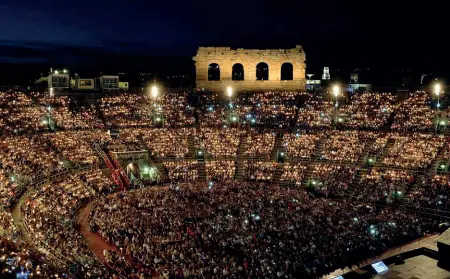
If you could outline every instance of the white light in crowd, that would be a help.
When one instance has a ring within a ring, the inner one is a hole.
[[[156,98],[158,95],[158,87],[155,85],[154,84],[151,88],[151,96],[152,98]]]
[[[68,71],[67,69],[63,69],[63,73],[65,74],[69,72]]]
[[[440,125],[444,126],[446,123],[443,119],[440,123]]]
[[[434,86],[434,93],[438,96],[440,95],[441,91],[441,85],[438,83],[437,82]]]
[[[439,103],[437,103],[436,107],[437,105],[437,108],[440,108],[441,104]]]
[[[156,119],[157,122],[160,122],[161,120],[160,116],[159,118],[158,116]]]
[[[226,90],[226,93],[228,97],[232,97],[233,93],[233,88],[230,86],[228,86]]]
[[[443,169],[446,167],[444,166],[446,165],[442,164],[439,166]]]
[[[397,194],[400,195],[403,193],[400,191],[398,191]]]
[[[333,88],[333,94],[335,97],[339,97],[338,96],[340,92],[340,87],[338,85],[334,85]]]
[[[55,69],[54,74],[58,75],[60,73],[58,72],[60,71],[56,70]]]
[[[358,218],[354,217],[356,218],[353,218],[354,223],[355,222],[358,222]]]
[[[255,119],[251,119],[251,123],[255,123],[257,121]]]
[[[284,156],[284,152],[281,152],[280,155],[281,156],[283,157]]]
[[[45,125],[48,123],[46,122],[48,121],[44,120],[41,122]]]

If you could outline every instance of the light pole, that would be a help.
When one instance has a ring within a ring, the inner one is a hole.
[[[157,86],[155,85],[154,84],[151,88],[151,96],[154,101],[158,96],[159,91]]]
[[[155,108],[156,106],[156,101],[159,95],[159,89],[155,84],[151,86],[149,92],[150,90],[150,96],[152,101],[151,103],[152,111],[152,115],[153,121],[160,122],[160,118],[161,117],[157,116],[157,112]]]
[[[230,114],[229,118],[230,124],[234,123],[237,120],[236,117],[233,112],[234,111],[234,107],[232,103],[233,92],[233,88],[231,86],[227,86],[226,90],[226,94],[229,99]]]
[[[434,93],[437,97],[438,99],[436,107],[436,119],[435,130],[435,134],[437,133],[437,129],[439,124],[439,115],[440,103],[441,85],[438,83],[437,82],[434,86]]]
[[[226,94],[230,99],[231,101],[231,97],[233,96],[233,88],[230,86],[229,85],[226,89]]]
[[[334,85],[332,91],[332,93],[335,98],[335,106],[334,104],[335,110],[335,124],[337,121],[337,115],[338,101],[338,97],[340,93],[340,89],[339,85]]]

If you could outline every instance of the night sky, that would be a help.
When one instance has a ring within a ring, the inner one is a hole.
[[[112,54],[136,57],[172,56],[192,57],[198,46],[226,46],[256,48],[290,48],[300,43],[306,49],[308,70],[315,71],[324,66],[341,67],[411,67],[426,71],[445,71],[450,61],[448,32],[449,22],[447,8],[437,1],[405,1],[401,0],[353,1],[312,0],[308,1],[271,1],[251,0],[229,1],[210,1],[90,0],[62,1],[40,0],[1,0],[0,5],[0,63],[28,63],[67,64],[71,66],[78,66],[98,57],[103,57],[103,62]]]

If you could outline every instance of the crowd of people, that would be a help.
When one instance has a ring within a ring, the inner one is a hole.
[[[435,175],[431,177],[427,176],[422,177],[418,182],[417,186],[408,197],[413,204],[417,207],[435,208],[441,210],[448,210],[450,205],[449,203],[450,191],[450,179],[448,175]]]
[[[367,92],[353,95],[349,103],[339,108],[339,112],[345,114],[344,125],[349,128],[362,129],[379,129],[386,125],[390,116],[394,110],[394,105],[395,95],[391,93],[371,93]]]
[[[295,133],[297,134],[284,134],[283,141],[283,145],[287,151],[287,157],[295,159],[311,159],[314,151],[320,139],[321,135],[317,134]]]
[[[395,141],[393,146],[388,150],[386,155],[381,163],[387,166],[411,169],[423,169],[428,167],[436,157],[440,149],[444,146],[445,140],[444,136],[437,136],[429,134],[422,134],[417,133],[405,136],[397,134],[391,134],[389,137]]]
[[[352,163],[356,162],[363,151],[365,145],[365,141],[360,138],[360,134],[356,131],[336,131],[334,132],[327,133],[327,137],[324,141],[320,155],[320,160],[326,160],[344,162],[348,162]]]
[[[362,177],[357,186],[357,188],[354,194],[358,199],[368,201],[383,201],[389,203],[391,203],[398,199],[402,199],[408,188],[415,181],[415,177],[412,171],[391,169],[380,169],[374,168]]]
[[[266,161],[259,161],[247,160],[245,161],[244,162],[244,172],[243,174],[245,179],[251,180],[254,181],[271,181],[273,178],[278,163]]]
[[[331,126],[333,121],[334,103],[330,100],[328,96],[312,94],[305,103],[303,107],[299,108],[297,123],[297,127],[306,128],[326,128]]]
[[[136,265],[130,266],[119,265],[124,273],[128,269],[146,278],[153,276],[167,278],[175,277],[214,278],[316,278],[334,269],[356,264],[365,258],[373,256],[391,247],[421,236],[435,225],[418,216],[392,208],[377,208],[370,205],[350,202],[332,202],[328,199],[311,197],[307,192],[299,188],[287,188],[274,185],[230,181],[211,185],[204,182],[181,184],[171,188],[148,188],[105,196],[97,200],[90,221],[91,229],[119,247],[125,257],[130,257]]]
[[[314,166],[309,184],[309,186],[313,188],[315,192],[319,193],[327,197],[329,196],[344,195],[346,190],[348,189],[354,178],[355,174],[355,169],[349,166],[342,165],[324,164],[318,164]]]
[[[269,159],[273,148],[275,143],[275,133],[248,133],[246,140],[246,149],[244,152],[244,156],[261,157],[259,158]]]
[[[240,141],[240,137],[243,133],[243,131],[235,128],[214,129],[210,128],[204,128],[200,130],[199,139],[201,143],[201,148],[206,151],[207,155],[214,157],[236,157]]]
[[[416,171],[429,170],[439,160],[450,160],[448,138],[431,134],[434,114],[428,95],[422,92],[413,93],[398,107],[394,106],[395,95],[387,93],[365,93],[340,101],[337,107],[332,97],[317,94],[311,95],[295,92],[270,92],[247,94],[223,105],[210,103],[198,117],[200,122],[195,128],[198,110],[187,103],[187,93],[167,93],[156,98],[130,94],[102,97],[97,104],[77,105],[74,99],[67,97],[53,97],[12,92],[0,95],[0,235],[18,235],[10,210],[20,196],[36,181],[44,184],[35,189],[21,208],[25,227],[29,230],[33,242],[65,262],[75,264],[94,277],[109,278],[108,273],[98,261],[73,223],[74,214],[87,200],[96,200],[90,221],[91,229],[122,250],[105,252],[105,258],[112,268],[133,278],[147,278],[151,276],[215,278],[227,277],[294,278],[316,277],[334,269],[354,263],[423,234],[431,226],[426,219],[388,207],[384,210],[362,202],[384,202],[388,205],[407,196],[409,202],[416,206],[448,210],[449,181],[446,172],[434,175],[434,169],[417,179]],[[104,159],[93,147],[98,142],[105,151],[132,151],[148,149],[151,160],[157,160],[172,183],[169,187],[163,186],[121,192],[111,179],[109,171],[100,169]],[[276,133],[283,133],[282,147],[287,155],[283,163],[274,162]],[[361,174],[357,163],[367,154],[373,165]],[[292,127],[295,121],[298,130],[264,130],[253,126]],[[337,131],[332,129],[334,118],[342,114],[345,118]],[[203,165],[193,158],[205,154],[205,175],[203,179]],[[46,278],[51,269],[40,264],[41,278]],[[110,136],[110,127],[120,127],[118,135]],[[65,176],[53,179],[52,174],[65,171]],[[38,268],[23,268],[37,275]],[[356,197],[358,202],[347,200],[348,195]],[[330,201],[327,197],[339,197],[341,201]],[[324,232],[322,237],[317,237],[316,231]],[[300,187],[305,181],[311,188]],[[241,173],[243,181],[234,179]],[[386,126],[393,120],[391,130]],[[81,168],[90,170],[72,172]]]
[[[410,93],[409,98],[403,102],[400,106],[395,112],[395,118],[394,122],[391,127],[393,130],[414,131],[418,131],[431,130],[433,126],[433,122],[434,114],[433,110],[430,105],[431,99],[429,95],[425,92],[413,92],[415,93]]]
[[[208,161],[205,163],[207,179],[209,182],[210,180],[217,181],[225,181],[234,179],[235,175],[235,161],[229,161],[222,160],[218,161]]]
[[[283,165],[282,174],[280,179],[280,183],[286,183],[293,184],[299,186],[301,186],[301,184],[306,174],[307,166],[303,164],[299,163],[286,163]]]
[[[198,171],[198,161],[194,160],[179,160],[177,161],[168,161],[164,162],[165,171],[168,175],[169,179],[177,181],[193,181],[197,180],[199,176]]]
[[[67,264],[74,264],[85,269],[85,272],[93,275],[100,276],[105,272],[103,266],[98,262],[86,243],[82,235],[78,232],[73,223],[72,219],[77,209],[84,203],[93,197],[96,191],[90,185],[95,182],[101,182],[98,180],[87,180],[92,175],[89,173],[71,174],[69,178],[43,185],[36,191],[32,193],[22,206],[23,221],[25,226],[29,232],[29,236],[33,238],[41,247],[43,251],[47,251],[51,255],[58,257],[60,261]]]

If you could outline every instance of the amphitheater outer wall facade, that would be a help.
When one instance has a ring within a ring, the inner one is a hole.
[[[275,90],[292,91],[305,90],[306,86],[306,66],[305,62],[306,58],[302,46],[298,45],[294,48],[290,49],[273,49],[263,50],[238,48],[233,50],[229,47],[199,47],[197,54],[194,58],[196,70],[196,88],[216,92],[223,92],[228,86],[232,86],[235,91],[260,91]],[[257,65],[262,62],[268,65],[268,76],[267,80],[257,80]],[[292,64],[292,72],[291,79],[287,80],[282,80],[281,69],[283,64]],[[243,67],[243,80],[233,80],[233,66],[240,63]],[[209,74],[210,65],[217,64],[220,70],[220,78],[217,80],[211,80]]]

